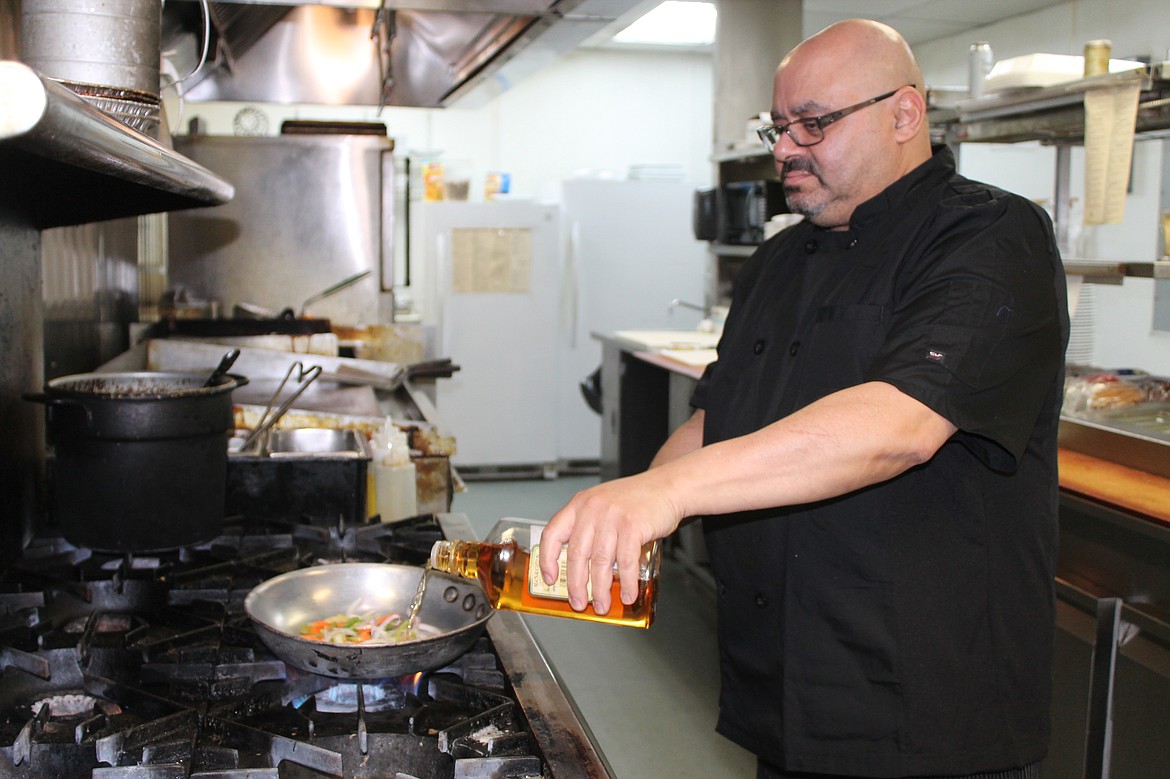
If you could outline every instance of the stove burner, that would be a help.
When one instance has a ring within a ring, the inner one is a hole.
[[[129,631],[133,624],[133,619],[130,615],[101,613],[94,618],[88,617],[80,617],[70,621],[62,627],[62,631],[67,634],[81,634],[88,630],[94,633],[124,633]]]
[[[36,701],[31,705],[34,716],[39,716],[44,708],[48,708],[48,718],[63,719],[82,716],[91,716],[99,709],[103,714],[110,715],[118,714],[121,710],[116,704],[82,693],[53,695]]]
[[[316,710],[321,713],[356,713],[359,709],[359,704],[365,712],[374,713],[404,708],[406,703],[406,692],[391,682],[382,684],[340,684],[318,693],[314,697]]]
[[[448,667],[435,672],[358,684],[302,672],[273,657],[244,613],[243,599],[255,585],[280,573],[323,562],[368,560],[421,566],[442,533],[433,516],[425,515],[400,522],[314,525],[230,517],[220,538],[171,552],[139,556],[99,554],[53,538],[37,539],[12,569],[0,571],[0,779],[102,775],[105,779],[281,777],[424,778],[549,776],[490,639],[484,637]]]
[[[152,571],[160,568],[162,564],[160,557],[138,557],[129,555],[124,557],[111,560],[104,562],[99,565],[100,569],[106,571],[114,571],[127,569],[136,571],[143,570],[148,570]]]

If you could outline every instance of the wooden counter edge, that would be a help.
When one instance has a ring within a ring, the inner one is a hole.
[[[656,366],[697,380],[702,377],[705,367],[697,366],[679,361],[655,351],[633,351],[633,356],[642,361]]]
[[[1162,524],[1170,525],[1170,479],[1106,461],[1072,450],[1061,448],[1058,452],[1060,490],[1083,496],[1139,515]]]

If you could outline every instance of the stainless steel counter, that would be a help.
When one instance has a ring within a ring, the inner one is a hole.
[[[1092,419],[1063,416],[1060,423],[1059,442],[1061,447],[1086,454],[1110,462],[1165,477],[1170,479],[1170,442],[1165,433],[1161,433],[1150,427],[1124,420]]]

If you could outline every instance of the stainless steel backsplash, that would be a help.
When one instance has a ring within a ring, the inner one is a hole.
[[[42,289],[45,317],[44,343],[46,379],[73,373],[87,372],[127,349],[129,345],[129,324],[138,320],[139,280],[139,217],[45,230],[42,234]]]

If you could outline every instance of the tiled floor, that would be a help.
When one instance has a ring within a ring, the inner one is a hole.
[[[612,769],[615,779],[751,778],[755,773],[755,758],[714,732],[718,689],[718,674],[712,593],[668,559],[663,565],[658,612],[654,625],[646,631],[550,617],[530,616],[525,620],[581,712]],[[456,495],[451,510],[466,514],[480,538],[503,516],[546,519],[576,491],[597,482],[596,477],[573,477],[550,480],[470,482],[467,492]]]

